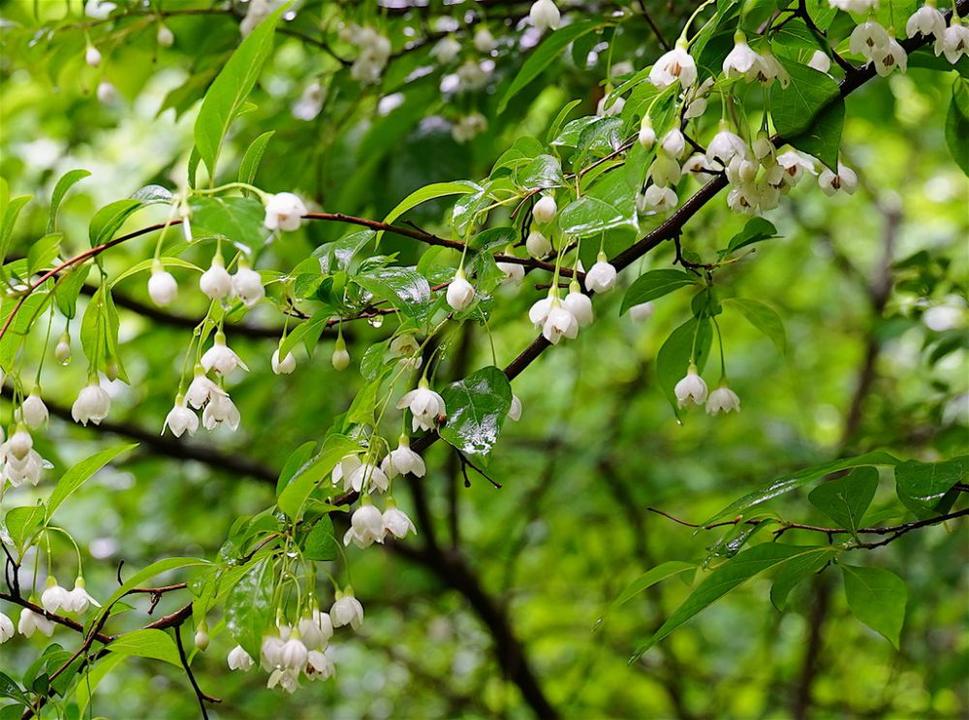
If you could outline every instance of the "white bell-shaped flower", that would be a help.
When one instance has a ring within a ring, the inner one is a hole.
[[[486,26],[479,26],[476,30],[473,39],[474,46],[477,51],[486,54],[491,53],[495,48],[497,44],[491,32]]]
[[[460,54],[462,48],[461,43],[456,40],[453,36],[448,35],[437,42],[431,50],[429,54],[442,64],[448,64],[454,61]]]
[[[937,39],[935,45],[935,55],[943,54],[951,64],[955,64],[964,56],[969,55],[969,29],[960,18],[956,12],[950,16],[950,25],[945,30],[941,38]]]
[[[776,158],[777,163],[783,170],[786,184],[791,185],[796,184],[803,176],[805,172],[815,174],[816,170],[814,161],[796,150],[790,150],[780,154]]]
[[[185,394],[185,398],[189,406],[198,410],[215,395],[226,395],[225,391],[205,375],[205,371],[201,365],[197,365],[194,376]]]
[[[247,308],[252,308],[265,297],[265,289],[260,274],[249,267],[246,261],[240,260],[239,266],[236,272],[232,277],[232,287],[235,293],[243,302]]]
[[[790,78],[789,74],[785,68],[769,50],[765,50],[759,57],[758,62],[755,67],[755,79],[764,86],[770,86],[773,82],[777,81],[782,88],[787,88],[790,83]]]
[[[236,645],[228,654],[227,659],[228,668],[233,671],[238,670],[245,672],[251,669],[254,664],[254,660],[240,645]]]
[[[702,181],[706,181],[715,177],[717,173],[723,171],[722,165],[715,161],[709,161],[705,154],[699,153],[695,153],[686,160],[682,167],[682,173],[693,175]]]
[[[291,668],[279,668],[272,671],[267,682],[267,688],[272,689],[278,687],[282,689],[288,693],[293,694],[299,687],[299,670]]]
[[[232,278],[224,266],[224,262],[221,254],[216,254],[213,258],[209,268],[201,275],[199,282],[200,290],[208,297],[213,300],[219,300],[229,295],[232,290]]]
[[[685,91],[696,82],[697,76],[696,63],[687,50],[687,44],[685,40],[678,40],[675,47],[661,56],[652,67],[649,76],[650,82],[658,88],[663,89],[678,81]]]
[[[594,320],[594,312],[591,300],[588,296],[582,293],[578,283],[573,280],[569,288],[569,292],[562,302],[564,308],[570,312],[575,318],[580,328],[591,324]]]
[[[701,405],[705,402],[708,392],[707,385],[699,375],[695,364],[690,363],[688,370],[687,375],[676,384],[674,388],[674,394],[681,409],[690,403]]]
[[[660,143],[662,151],[672,158],[680,158],[686,147],[686,142],[685,137],[679,128],[675,127],[664,135]]]
[[[101,607],[101,604],[87,592],[84,577],[78,576],[75,581],[74,587],[68,594],[68,602],[65,608],[78,613],[84,613],[91,607]]]
[[[15,627],[11,618],[0,611],[0,645],[11,639],[15,633]]]
[[[556,201],[552,195],[546,194],[541,197],[534,205],[532,212],[534,219],[540,223],[545,224],[550,222],[555,218],[557,211]]]
[[[413,431],[422,430],[435,430],[437,422],[442,421],[446,416],[446,408],[442,396],[429,388],[426,378],[422,378],[417,388],[404,394],[397,403],[397,409],[409,409],[413,417]]]
[[[553,0],[536,0],[531,6],[529,12],[529,22],[536,28],[540,30],[552,29],[553,30],[558,28],[561,19],[560,12]]]
[[[279,652],[279,659],[281,667],[290,669],[299,672],[305,668],[308,651],[304,643],[295,634],[284,642]]]
[[[92,380],[89,384],[83,388],[72,406],[72,418],[86,427],[88,422],[92,422],[97,426],[109,414],[111,401],[110,397],[96,380]]]
[[[167,48],[172,46],[174,44],[175,38],[173,31],[165,24],[160,23],[156,33],[156,41],[159,46]]]
[[[58,584],[54,576],[49,576],[47,580],[45,588],[41,595],[41,605],[48,613],[57,613],[63,609],[66,613],[73,611],[73,602],[71,598],[70,591]]]
[[[99,50],[93,45],[87,45],[85,52],[85,60],[86,64],[92,67],[97,67],[101,64],[102,56]]]
[[[637,208],[641,213],[652,212],[665,212],[676,207],[678,202],[678,198],[675,191],[671,188],[656,184],[652,184],[642,193],[637,196]]]
[[[517,285],[521,283],[524,278],[525,273],[525,269],[523,265],[516,263],[503,262],[499,261],[496,265],[503,275],[502,285]]]
[[[525,243],[528,254],[532,257],[538,259],[546,257],[552,250],[551,242],[546,237],[546,236],[536,229],[531,229]]]
[[[23,608],[20,614],[18,625],[18,631],[23,635],[29,639],[35,632],[39,632],[47,637],[51,637],[54,630],[54,623],[45,616],[36,612],[29,608]]]
[[[679,182],[682,172],[681,167],[677,160],[663,152],[658,152],[647,173],[653,184],[664,186],[672,186]]]
[[[536,328],[540,329],[544,324],[552,308],[552,296],[550,295],[535,302],[531,307],[528,314],[529,320]]]
[[[215,333],[213,346],[202,355],[200,362],[203,369],[207,372],[214,371],[224,376],[230,373],[238,367],[248,371],[247,367],[235,352],[227,346],[225,335],[221,330]]]
[[[848,167],[844,165],[839,161],[838,166],[838,173],[836,174],[826,167],[823,168],[818,178],[819,186],[825,194],[831,196],[840,191],[850,194],[854,192],[857,186],[857,176],[855,172]]]
[[[319,650],[325,647],[333,634],[333,626],[329,614],[325,612],[321,612],[318,608],[314,608],[311,614],[301,619],[297,626],[301,639],[309,650]]]
[[[726,167],[735,156],[747,157],[749,153],[747,145],[740,136],[729,130],[726,122],[721,122],[719,129],[707,147],[707,158],[709,162],[717,162]]]
[[[382,469],[374,463],[362,463],[349,474],[346,481],[353,490],[357,492],[361,492],[365,490],[369,492],[385,492],[389,486],[389,479]]]
[[[937,39],[942,37],[946,28],[945,18],[935,5],[935,0],[928,0],[925,4],[914,12],[908,19],[906,25],[906,36],[911,38],[919,34],[925,37],[933,37]]]
[[[31,428],[36,429],[42,427],[48,422],[49,416],[49,411],[41,397],[39,388],[35,388],[23,402],[20,411],[21,419]]]
[[[333,660],[329,657],[328,653],[317,650],[309,650],[307,657],[307,661],[305,669],[306,677],[311,680],[324,680],[332,677],[335,672],[335,666]]]
[[[114,85],[108,81],[104,80],[97,85],[96,94],[98,101],[105,105],[109,105],[114,103],[118,97],[117,91]]]
[[[334,467],[331,474],[333,484],[339,486],[342,482],[344,491],[348,491],[352,489],[350,479],[356,469],[357,469],[363,464],[359,456],[355,454],[348,454],[343,457]]]
[[[644,149],[648,150],[652,148],[656,142],[657,137],[651,121],[648,115],[642,119],[638,136],[638,142]]]
[[[852,53],[861,55],[868,60],[874,59],[876,51],[887,47],[891,38],[887,30],[879,22],[870,19],[858,25],[853,29],[849,38],[849,48]]]
[[[723,413],[725,414],[733,411],[740,412],[740,400],[736,393],[729,388],[723,381],[718,388],[709,394],[706,404],[706,412],[711,415]]]
[[[60,338],[55,346],[54,355],[56,360],[62,365],[68,365],[71,360],[71,349],[70,338],[68,334],[64,333]]]
[[[846,12],[861,13],[876,9],[880,0],[828,0],[829,7],[840,9]]]
[[[459,312],[466,310],[473,303],[475,296],[475,289],[466,279],[463,269],[459,268],[447,288],[446,295],[446,299],[448,304],[454,311]]]
[[[611,117],[619,115],[622,111],[625,105],[625,100],[622,96],[606,94],[598,101],[596,111],[597,116],[602,117]]]
[[[241,419],[240,413],[228,395],[223,392],[210,395],[208,403],[203,411],[202,424],[208,430],[213,430],[223,423],[233,431],[237,430]]]
[[[344,592],[337,591],[335,601],[330,610],[330,615],[334,628],[350,625],[355,630],[359,628],[363,621],[364,617],[364,610],[360,602],[355,598],[352,588],[348,587]]]
[[[33,447],[32,437],[21,425],[11,436],[6,444],[7,455],[14,459],[22,461],[26,459]]]
[[[273,373],[277,375],[284,374],[290,374],[296,369],[296,358],[292,352],[288,352],[284,358],[280,361],[279,354],[280,350],[277,346],[271,357],[271,366]]]
[[[190,435],[194,435],[199,426],[199,419],[195,412],[187,407],[185,397],[181,394],[176,396],[174,405],[167,415],[163,425],[163,433],[166,428],[170,430],[175,437],[181,437],[186,431]]]
[[[269,196],[266,202],[264,224],[267,229],[272,230],[294,231],[300,228],[302,216],[306,215],[308,211],[301,199],[293,193],[283,192]]]
[[[353,544],[360,548],[365,548],[375,543],[382,543],[385,532],[381,513],[378,509],[367,501],[355,510],[351,517],[351,526],[346,532],[343,539],[345,545]]]
[[[577,335],[579,326],[576,317],[564,307],[558,297],[554,296],[547,316],[542,327],[542,334],[552,345],[556,344],[563,338],[574,339]]]
[[[389,479],[401,475],[411,474],[417,477],[423,477],[426,472],[425,462],[421,456],[410,448],[409,437],[403,434],[399,438],[398,448],[390,451],[381,464],[381,468]]]
[[[382,520],[384,532],[392,535],[398,539],[402,539],[406,537],[408,533],[416,534],[417,530],[410,518],[402,511],[398,508],[392,498],[389,498],[387,506],[382,515]]]
[[[260,661],[261,667],[266,671],[281,667],[281,651],[286,638],[289,636],[289,627],[279,628],[279,632],[274,635],[267,635],[263,637],[260,648]]]
[[[760,56],[750,48],[742,31],[737,31],[734,36],[734,46],[723,61],[723,72],[728,79],[744,78],[749,80],[756,71],[756,67],[760,61]]]
[[[604,252],[600,251],[597,256],[597,261],[588,271],[585,276],[585,287],[587,291],[601,293],[608,291],[614,287],[617,277],[617,271],[615,267],[607,261],[608,259]]]
[[[160,262],[156,260],[153,265],[150,277],[148,283],[148,293],[154,303],[159,306],[166,306],[172,303],[176,299],[178,290],[177,283],[173,275],[164,269]]]
[[[875,50],[872,60],[876,71],[878,75],[884,77],[890,75],[893,71],[897,70],[903,73],[907,71],[907,63],[908,57],[906,52],[900,43],[893,38],[890,38],[886,46]]]

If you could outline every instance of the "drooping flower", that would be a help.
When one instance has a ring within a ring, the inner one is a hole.
[[[734,46],[723,61],[723,71],[728,79],[735,79],[740,78],[751,79],[761,58],[756,52],[752,50],[746,41],[746,37],[744,33],[738,30],[734,36]]]
[[[397,403],[397,409],[409,409],[413,416],[412,426],[413,431],[422,430],[434,430],[438,421],[442,421],[446,416],[446,409],[443,397],[429,388],[426,378],[422,378],[417,388],[404,394]]]
[[[749,152],[747,145],[740,136],[729,130],[727,124],[721,121],[718,131],[713,138],[707,148],[707,161],[712,162],[717,162],[725,167],[736,156],[746,157]]]
[[[279,687],[292,695],[299,687],[298,679],[299,677],[299,671],[292,668],[277,668],[271,673],[267,682],[267,688],[271,689]]]
[[[309,650],[318,650],[324,648],[333,634],[333,627],[331,619],[328,613],[322,612],[318,608],[314,608],[311,614],[302,618],[298,623],[297,628],[304,643]]]
[[[706,384],[698,374],[696,364],[690,363],[688,370],[687,375],[676,384],[674,388],[674,394],[677,400],[679,408],[682,408],[691,403],[702,405],[707,397],[707,388]]]
[[[265,297],[265,290],[260,273],[250,268],[244,259],[240,259],[239,266],[235,274],[232,278],[232,287],[235,293],[243,302],[247,308],[252,308]]]
[[[64,606],[71,611],[79,613],[84,613],[91,607],[101,607],[100,603],[87,592],[85,582],[83,576],[78,576],[75,581],[74,587],[68,594],[68,603]]]
[[[199,409],[214,396],[225,395],[225,391],[221,388],[213,381],[206,376],[205,371],[200,364],[195,369],[195,373],[193,379],[186,392],[185,397],[188,404],[195,409]]]
[[[199,419],[195,412],[188,408],[184,396],[180,394],[176,396],[174,405],[167,415],[164,422],[162,432],[164,432],[165,428],[169,429],[175,437],[180,437],[186,432],[193,436],[199,426]]]
[[[474,300],[475,296],[475,289],[466,278],[463,269],[459,268],[456,272],[451,282],[448,286],[446,294],[446,299],[449,306],[458,313],[468,308]]]
[[[591,324],[594,320],[594,313],[591,300],[587,295],[583,294],[577,282],[574,279],[570,284],[569,291],[562,303],[565,309],[567,310],[574,316],[580,328]]]
[[[523,409],[522,401],[517,395],[513,394],[507,415],[509,419],[516,422],[520,420]]]
[[[279,656],[280,665],[285,668],[300,672],[305,668],[308,651],[305,645],[295,632],[283,643],[280,649]]]
[[[401,358],[400,362],[411,368],[418,369],[422,366],[423,359],[420,354],[421,350],[420,345],[412,334],[406,333],[396,336],[391,340],[389,348],[391,355]]]
[[[488,128],[487,118],[483,114],[476,112],[461,116],[451,127],[451,134],[453,139],[460,144],[468,142],[472,140]]]
[[[92,379],[88,385],[83,388],[72,406],[72,418],[86,427],[88,422],[92,422],[98,426],[110,411],[110,397],[97,381]]]
[[[837,175],[825,166],[818,177],[819,186],[825,194],[830,196],[836,194],[839,190],[851,195],[855,190],[857,186],[857,176],[855,172],[848,167],[844,165],[839,161]]]
[[[48,613],[57,613],[62,609],[68,612],[73,611],[73,604],[70,593],[67,589],[59,585],[54,576],[48,576],[45,588],[41,595],[41,605]]]
[[[625,106],[625,100],[622,96],[606,94],[598,101],[596,111],[597,116],[602,117],[612,117],[620,114]]]
[[[651,149],[655,143],[657,138],[649,116],[648,115],[643,117],[638,136],[638,141],[643,148],[647,150]]]
[[[816,50],[809,61],[808,66],[823,73],[828,73],[831,66],[831,58],[824,52],[820,50]]]
[[[711,179],[719,172],[723,172],[723,167],[716,161],[709,161],[705,154],[699,153],[695,153],[686,160],[682,167],[682,172],[691,174],[704,181]]]
[[[849,48],[852,53],[861,55],[868,60],[872,60],[876,55],[876,51],[887,47],[891,38],[887,30],[879,22],[871,19],[858,25],[853,29],[849,38]]]
[[[96,92],[96,97],[102,104],[107,105],[114,103],[117,99],[117,91],[114,85],[108,81],[104,80],[97,85]]]
[[[212,430],[224,423],[233,431],[237,430],[241,419],[240,413],[228,395],[224,391],[219,393],[210,395],[202,416],[202,424],[208,430]]]
[[[332,623],[335,628],[349,625],[355,630],[359,628],[363,621],[364,617],[364,610],[361,604],[355,597],[350,586],[343,592],[337,591],[334,604],[332,606],[330,612]]]
[[[667,132],[662,139],[660,144],[663,152],[670,157],[678,159],[683,153],[686,147],[685,137],[679,128],[675,127]]]
[[[308,679],[313,680],[324,680],[332,676],[335,671],[335,667],[334,663],[327,653],[319,650],[309,650],[307,657],[307,661],[305,669],[305,674]]]
[[[222,255],[217,253],[213,258],[209,268],[201,275],[199,282],[200,290],[208,297],[213,300],[219,300],[227,296],[232,290],[232,279],[225,267]]]
[[[486,54],[490,53],[495,49],[496,45],[495,39],[487,26],[479,26],[476,30],[473,39],[474,46],[477,51]]]
[[[677,160],[663,152],[658,152],[647,173],[653,184],[664,186],[672,186],[677,184],[681,178],[682,170],[680,165]]]
[[[410,448],[410,443],[407,435],[403,434],[399,437],[399,442],[397,448],[390,451],[381,464],[381,468],[388,477],[392,478],[401,475],[412,474],[417,477],[424,477],[426,470],[426,466],[422,457]]]
[[[271,366],[273,373],[277,375],[284,374],[290,374],[296,369],[296,358],[292,352],[287,352],[286,356],[281,361],[279,355],[280,349],[278,346],[274,351],[271,357]]]
[[[436,42],[429,54],[442,64],[448,64],[454,61],[460,54],[462,47],[460,43],[453,36],[449,35]]]
[[[0,611],[0,644],[2,644],[9,640],[15,634],[15,627],[11,618]]]
[[[765,50],[759,57],[758,62],[755,67],[755,79],[761,84],[765,86],[770,86],[776,80],[783,88],[787,88],[790,83],[790,78],[789,74],[785,68],[769,50]]]
[[[379,510],[371,504],[366,502],[355,510],[351,517],[351,526],[346,532],[343,539],[344,544],[348,546],[351,542],[359,548],[367,548],[375,542],[383,544],[384,530],[382,516]]]
[[[55,359],[62,365],[66,365],[70,363],[71,357],[71,347],[69,335],[65,332],[59,339],[54,352]]]
[[[675,208],[678,202],[678,198],[675,191],[672,188],[657,184],[652,184],[642,193],[637,196],[637,209],[641,212],[645,213],[650,211],[657,212],[664,212]]]
[[[943,36],[946,26],[945,18],[937,8],[934,0],[929,0],[910,16],[906,24],[906,36],[911,38],[918,34],[927,37],[933,37],[937,40]]]
[[[93,45],[89,44],[86,48],[85,53],[85,60],[86,64],[92,67],[97,67],[100,65],[102,58],[100,51]]]
[[[525,272],[524,266],[518,263],[512,263],[499,261],[495,264],[503,274],[502,284],[507,285],[519,285],[524,278]]]
[[[540,223],[549,223],[555,218],[557,211],[557,207],[556,202],[553,196],[546,194],[541,197],[535,204],[532,210],[533,217]]]
[[[547,256],[552,250],[552,246],[549,240],[539,231],[534,229],[530,231],[526,241],[526,249],[529,255],[537,259]]]
[[[48,409],[40,396],[39,388],[35,387],[33,390],[23,402],[21,408],[21,416],[24,422],[31,428],[36,429],[45,425],[48,421],[49,417],[49,413]]]
[[[846,12],[862,13],[867,11],[876,9],[880,0],[828,0],[829,7],[840,9]]]
[[[18,625],[18,631],[29,639],[35,632],[39,632],[47,637],[51,637],[54,629],[54,623],[44,615],[36,612],[29,608],[23,608],[20,614]]]
[[[678,81],[684,90],[695,84],[697,77],[696,63],[688,51],[686,40],[677,40],[676,46],[661,56],[652,67],[649,76],[650,82],[658,88],[663,89]]]
[[[98,20],[103,20],[108,18],[113,10],[117,7],[116,3],[105,0],[87,0],[84,7],[84,14],[88,17]]]
[[[170,47],[174,44],[175,38],[174,34],[168,26],[160,22],[156,35],[156,41],[160,47]]]
[[[875,50],[872,60],[876,71],[878,75],[883,77],[887,76],[896,69],[903,73],[907,71],[907,54],[899,42],[893,38],[890,38],[886,46]]]
[[[398,539],[402,539],[406,537],[408,533],[417,533],[416,528],[411,520],[403,511],[399,510],[392,498],[388,498],[388,505],[382,515],[383,528],[385,533],[389,533]]]
[[[194,635],[194,643],[196,648],[200,651],[205,651],[209,645],[210,639],[208,632],[207,625],[204,620],[196,626],[196,631]]]
[[[614,287],[617,276],[617,270],[609,261],[604,252],[600,251],[597,256],[597,260],[585,275],[585,289],[591,292],[602,293],[607,291]]]
[[[348,476],[346,481],[352,489],[359,493],[366,489],[369,492],[383,492],[387,490],[389,486],[389,479],[382,469],[374,463],[366,462],[358,465]]]
[[[529,12],[529,19],[532,25],[540,30],[553,29],[557,29],[561,19],[559,11],[553,0],[536,0],[531,6]]]
[[[722,413],[726,414],[733,411],[740,412],[740,400],[736,393],[729,388],[726,384],[721,383],[721,385],[709,395],[706,404],[706,410],[707,414],[715,415]]]
[[[792,185],[799,181],[805,172],[816,173],[815,163],[797,150],[790,150],[778,155],[776,159],[777,163],[783,170],[786,184]]]
[[[268,196],[265,208],[264,226],[270,230],[294,231],[300,228],[302,216],[306,215],[308,211],[301,199],[293,193],[283,192]]]
[[[227,346],[225,335],[221,330],[215,333],[213,346],[202,355],[200,362],[203,369],[207,372],[214,371],[224,376],[230,373],[238,367],[248,371],[247,367],[235,352]]]
[[[553,344],[557,344],[563,336],[572,340],[577,336],[578,328],[578,322],[575,316],[563,306],[557,296],[553,296],[547,316],[542,327],[542,333],[546,340]]]
[[[228,668],[233,671],[238,670],[245,672],[251,669],[254,664],[254,660],[240,645],[236,645],[228,654],[227,659]]]
[[[148,283],[148,293],[154,303],[159,306],[165,306],[171,304],[177,296],[178,288],[177,283],[173,275],[164,269],[161,263],[156,260],[153,264],[150,277]]]
[[[941,37],[936,39],[935,50],[936,55],[943,54],[950,63],[956,64],[960,58],[969,54],[969,29],[954,11],[950,17],[950,24]]]

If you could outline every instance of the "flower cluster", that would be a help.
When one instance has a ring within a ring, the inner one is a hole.
[[[17,413],[18,421],[16,428],[9,438],[0,443],[0,491],[7,482],[14,488],[26,483],[32,485],[38,485],[43,470],[51,468],[52,464],[43,458],[33,447],[33,439],[27,427],[38,428],[47,422],[47,409],[38,395],[31,394],[23,403]],[[3,432],[0,428],[0,440],[3,440]]]
[[[721,380],[719,387],[710,394],[706,383],[699,374],[696,365],[691,362],[686,375],[674,386],[674,393],[679,407],[683,408],[692,405],[702,405],[706,402],[706,413],[713,415],[735,411],[740,412],[740,400],[736,393],[727,386],[725,379]]]
[[[54,614],[73,613],[82,614],[92,607],[101,607],[100,603],[86,591],[84,578],[78,575],[72,590],[68,590],[58,584],[56,578],[49,576],[40,598],[39,605],[47,613]],[[16,630],[29,639],[36,631],[47,637],[51,637],[56,626],[49,617],[29,607],[24,607],[21,611]],[[13,621],[8,616],[0,611],[0,645],[12,638],[15,633]],[[29,598],[33,604],[37,606],[36,597]]]
[[[358,53],[351,67],[351,77],[358,82],[371,85],[379,83],[392,51],[390,40],[375,29],[370,27],[362,27],[352,24],[344,27],[340,34],[342,40],[357,47]]]

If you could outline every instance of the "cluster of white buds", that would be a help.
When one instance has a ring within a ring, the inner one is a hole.
[[[479,112],[474,112],[460,117],[451,127],[451,132],[453,139],[457,142],[462,144],[468,142],[486,130],[488,126],[487,118]]]
[[[44,590],[41,595],[40,605],[48,612],[53,613],[65,612],[72,613],[84,613],[91,607],[102,607],[87,591],[84,579],[80,575],[76,578],[73,590],[69,590],[59,585],[55,577],[49,576]]]
[[[350,25],[345,27],[341,34],[342,39],[356,46],[358,50],[358,55],[351,67],[351,77],[355,80],[364,84],[378,84],[392,52],[392,47],[389,39],[377,32],[374,28]]]
[[[348,546],[352,543],[361,549],[368,547],[374,543],[382,544],[388,535],[402,540],[409,533],[417,533],[416,529],[410,518],[398,508],[392,497],[387,497],[386,509],[382,512],[373,505],[368,495],[364,495],[361,503],[351,516],[351,525],[344,535],[344,545]]]
[[[740,411],[740,398],[727,386],[725,378],[713,393],[708,393],[708,388],[706,383],[699,374],[696,365],[691,362],[686,375],[674,386],[674,393],[679,407],[683,408],[689,405],[701,405],[706,404],[706,412],[712,415]]]
[[[240,256],[236,273],[232,275],[226,270],[221,253],[217,252],[213,258],[209,268],[200,276],[199,285],[201,291],[212,300],[221,300],[232,297],[236,297],[241,300],[246,307],[250,309],[260,302],[265,296],[265,289],[260,274],[251,268],[246,258]],[[174,278],[170,281],[174,288]],[[153,273],[152,280],[157,276]],[[151,293],[151,283],[148,289]]]
[[[278,687],[291,694],[299,687],[299,680],[302,676],[309,680],[324,680],[332,677],[336,668],[327,648],[337,624],[328,613],[315,609],[293,627],[283,624],[277,625],[276,632],[263,637],[260,649],[260,664],[263,670],[269,673],[267,687],[271,689]],[[230,670],[249,671],[255,664],[254,659],[238,644],[228,653],[227,663]],[[362,620],[362,607],[359,614]]]
[[[21,421],[17,426],[15,430],[9,438],[0,444],[0,490],[6,482],[15,488],[25,483],[36,486],[39,482],[43,470],[54,467],[33,448],[33,438]],[[3,436],[2,429],[0,431],[0,440]],[[20,415],[27,415],[22,411]]]
[[[674,127],[661,138],[656,149],[656,157],[647,172],[648,184],[644,191],[637,196],[637,209],[642,213],[661,213],[674,209],[678,202],[675,186],[680,180],[683,172],[679,160],[686,148],[686,138],[679,128]],[[642,122],[639,135],[639,142],[646,149],[652,148],[657,143],[656,134],[647,115]]]
[[[202,409],[202,425],[208,430],[212,430],[220,425],[224,424],[234,431],[238,428],[241,419],[239,411],[221,384],[226,374],[238,367],[246,368],[240,359],[225,343],[224,335],[219,331],[216,336],[214,345],[202,357],[201,363],[195,367],[194,376],[185,393],[177,396],[173,407],[166,418],[165,424],[177,437],[187,431],[192,435],[198,428],[198,419],[190,408],[197,410]],[[208,371],[213,371],[221,376],[218,384],[207,376]]]

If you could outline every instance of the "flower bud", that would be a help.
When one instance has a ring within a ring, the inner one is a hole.
[[[209,644],[209,636],[207,630],[207,625],[202,621],[197,627],[194,639],[195,646],[201,651],[205,651]]]
[[[350,365],[350,356],[342,335],[337,338],[331,360],[332,366],[338,371],[343,371]]]
[[[542,233],[537,230],[532,230],[529,234],[526,240],[526,249],[529,255],[535,258],[542,258],[548,255],[552,250],[552,246],[548,239]]]
[[[176,299],[178,289],[176,280],[168,271],[164,270],[162,264],[156,260],[153,264],[150,278],[148,282],[148,291],[151,298],[154,303],[159,306],[164,306],[168,305]]]
[[[539,223],[546,223],[550,222],[555,218],[557,211],[557,206],[554,198],[550,195],[545,195],[536,202],[532,210],[533,216]]]
[[[100,65],[102,58],[100,51],[93,45],[88,45],[85,52],[85,62],[92,67],[97,67]]]
[[[174,33],[165,24],[160,24],[156,36],[156,40],[159,46],[164,47],[170,47],[173,45],[175,38]]]

